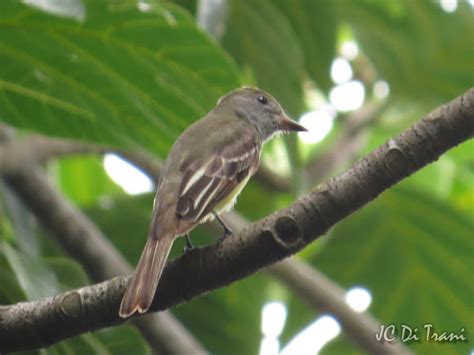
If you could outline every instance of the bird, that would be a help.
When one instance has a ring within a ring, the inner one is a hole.
[[[232,209],[237,197],[250,178],[254,175],[258,168],[263,144],[277,135],[294,131],[308,131],[303,126],[290,119],[276,99],[262,89],[245,86],[229,92],[218,100],[216,106],[205,116],[188,127],[177,139],[172,147],[164,164],[158,183],[147,241],[135,270],[128,284],[120,305],[119,317],[128,318],[137,312],[141,314],[147,312],[152,304],[159,281],[174,240],[182,235],[186,237],[186,250],[192,249],[188,233],[199,224],[215,218],[224,228],[224,237],[233,233],[220,217],[220,214]]]

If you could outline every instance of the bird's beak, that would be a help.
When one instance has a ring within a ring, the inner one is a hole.
[[[295,121],[291,119],[284,113],[283,112],[279,118],[279,121],[281,129],[281,130],[289,132],[292,131],[308,131],[306,128],[299,124]]]

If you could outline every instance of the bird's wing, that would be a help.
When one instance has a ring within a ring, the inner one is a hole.
[[[181,167],[183,175],[179,191],[176,213],[182,219],[194,222],[198,222],[212,212],[219,203],[227,198],[242,181],[254,174],[259,165],[260,151],[260,143],[254,133],[250,135],[227,145],[222,151],[204,161],[184,162]]]

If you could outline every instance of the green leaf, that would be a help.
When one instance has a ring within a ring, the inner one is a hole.
[[[6,217],[4,229],[5,241],[13,241],[14,240],[19,249],[26,254],[36,258],[39,256],[39,246],[37,236],[35,220],[31,214],[26,208],[23,203],[13,191],[6,185],[0,183],[0,221],[2,221],[2,211],[4,208]]]
[[[90,284],[89,278],[79,263],[70,258],[64,257],[46,257],[48,258],[43,258],[45,265],[53,271],[54,271],[62,290],[66,291],[72,289],[82,287]]]
[[[193,19],[182,9],[172,4],[153,1],[151,11],[139,11],[135,1],[90,1],[86,3],[86,16],[84,22],[51,15],[26,6],[16,1],[2,1],[0,20],[0,60],[2,67],[0,74],[0,119],[16,126],[53,135],[77,138],[104,143],[142,147],[164,156],[179,133],[191,123],[205,114],[215,103],[218,97],[238,85],[236,68],[223,51],[198,29]]]
[[[330,67],[335,55],[336,44],[337,18],[335,3],[327,0],[273,0],[273,2],[290,23],[298,38],[304,55],[304,59],[306,70],[310,75],[314,82],[324,91],[328,91],[332,84],[330,77]]]
[[[7,266],[8,264],[3,255],[0,255],[0,283],[2,286],[0,289],[0,304],[11,304],[16,302],[20,300],[24,300],[25,295],[22,289],[19,285],[16,278]]]
[[[85,334],[56,344],[44,350],[44,353],[49,355],[64,354],[104,354],[102,355],[113,354],[151,354],[150,350],[146,343],[141,337],[136,328],[129,326],[119,326],[112,329],[108,329],[93,333]]]
[[[463,327],[467,334],[472,334],[474,327],[473,297],[474,288],[471,282],[473,271],[472,256],[474,252],[474,244],[472,240],[473,220],[449,206],[415,190],[407,188],[406,182],[403,187],[398,187],[386,192],[374,203],[336,226],[318,255],[314,258],[314,262],[320,269],[346,288],[360,285],[368,288],[372,295],[373,301],[369,311],[384,324],[408,324],[421,330],[424,324],[433,324],[438,331],[459,332]],[[471,350],[468,342],[447,342],[443,344],[423,341],[409,345],[414,351],[422,353],[465,353]],[[335,342],[330,353],[340,349]]]
[[[129,355],[127,354],[146,355],[151,353],[151,352],[147,344],[143,339],[137,328],[129,325],[123,325],[118,327],[106,329],[95,334],[108,350],[110,354],[119,355]]]
[[[230,10],[226,31],[222,41],[224,46],[243,69],[248,66],[251,70],[259,86],[273,94],[291,115],[297,115],[302,112],[303,108],[302,80],[305,76],[305,72],[303,52],[296,34],[288,21],[271,0],[250,1],[229,0]]]
[[[452,14],[444,12],[437,1],[417,1],[413,0],[387,1],[362,0],[364,1],[338,1],[341,18],[348,23],[354,33],[358,43],[370,62],[374,64],[378,77],[388,81],[392,92],[395,96],[427,104],[443,102],[458,95],[472,86],[472,66],[473,58],[472,38],[474,38],[474,24],[471,6],[466,2],[460,0],[458,10]]]
[[[47,267],[43,263],[40,258],[35,257],[22,252],[3,242],[2,246],[3,252],[11,267],[28,300],[34,300],[54,295],[59,292],[60,288],[55,274]]]

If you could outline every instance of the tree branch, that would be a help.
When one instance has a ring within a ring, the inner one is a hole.
[[[232,237],[201,249],[195,250],[172,262],[167,265],[151,309],[155,311],[165,309],[247,276],[298,251],[321,235],[336,223],[375,198],[382,192],[409,175],[436,159],[447,150],[472,137],[474,133],[474,88],[452,101],[437,109],[407,130],[392,139],[359,161],[351,168],[303,197],[287,208],[274,213],[242,230]],[[118,277],[111,280],[67,292],[53,297],[31,302],[24,302],[0,308],[0,343],[3,351],[12,351],[20,348],[27,339],[39,347],[84,332],[121,323],[117,310],[129,277]]]
[[[377,354],[410,354],[409,350],[397,340],[389,342],[378,342],[374,336],[380,329],[380,323],[367,313],[356,313],[345,301],[345,290],[340,287],[317,270],[296,258],[288,258],[270,266],[266,270],[269,274],[277,278],[283,283],[290,288],[316,310],[331,313],[340,323],[345,333],[366,352]],[[232,230],[240,230],[250,224],[247,220],[235,212],[230,212],[223,217]],[[212,223],[213,227],[220,230],[221,226],[216,223]]]

